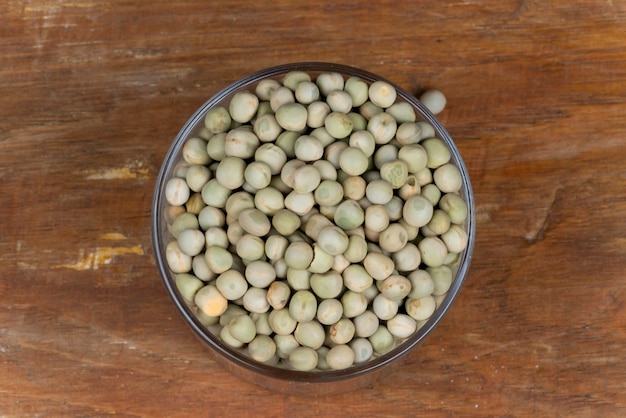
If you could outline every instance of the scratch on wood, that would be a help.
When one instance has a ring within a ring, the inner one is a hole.
[[[87,175],[86,180],[104,180],[127,179],[145,179],[150,177],[150,169],[144,166],[143,161],[133,161],[125,166],[117,168],[108,168],[101,170],[86,170],[82,172]]]
[[[531,244],[538,243],[544,239],[545,233],[552,222],[553,217],[553,213],[559,199],[560,194],[562,190],[562,187],[560,187],[555,190],[553,198],[547,211],[545,216],[541,222],[537,230],[529,232],[526,236],[526,241]]]
[[[75,263],[67,264],[62,264],[54,266],[56,268],[61,268],[77,270],[96,270],[103,266],[111,264],[115,256],[132,254],[139,255],[145,255],[141,245],[130,247],[99,247],[87,253],[82,249],[79,255],[79,259]]]
[[[500,205],[496,203],[485,203],[487,204],[476,205],[476,218],[477,222],[488,222],[492,220],[492,212],[496,212],[500,210]]]
[[[100,235],[99,239],[104,240],[126,240],[127,238],[124,234],[113,232],[111,233],[107,233]]]

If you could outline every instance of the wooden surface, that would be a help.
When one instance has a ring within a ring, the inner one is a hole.
[[[0,9],[0,184],[2,211],[0,250],[0,416],[327,416],[621,416],[626,409],[626,3],[622,1],[384,1],[350,2],[102,1],[10,0]],[[225,85],[256,70],[283,63],[306,60],[339,62],[377,73],[416,93],[433,86],[447,93],[448,107],[439,117],[455,139],[469,169],[476,197],[478,234],[471,270],[461,294],[440,325],[394,374],[359,391],[326,396],[276,394],[233,376],[217,364],[185,325],[168,298],[157,271],[150,234],[150,209],[156,175],[171,141],[194,110]]]

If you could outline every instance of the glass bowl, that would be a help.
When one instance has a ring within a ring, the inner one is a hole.
[[[372,382],[385,374],[393,372],[395,366],[402,367],[401,359],[411,351],[435,328],[454,301],[468,272],[475,240],[474,200],[467,170],[456,146],[447,131],[430,111],[410,93],[381,77],[363,70],[343,65],[328,63],[307,62],[282,65],[260,71],[243,78],[220,91],[202,105],[184,125],[174,140],[166,155],[157,179],[152,209],[152,236],[158,268],[167,292],[186,323],[203,344],[209,347],[216,361],[237,375],[265,387],[282,392],[331,393],[353,389]],[[463,184],[457,193],[463,200],[467,208],[466,218],[461,225],[467,235],[467,243],[464,250],[458,254],[452,264],[453,278],[448,292],[437,297],[437,307],[430,317],[419,324],[419,328],[410,336],[399,341],[394,348],[367,361],[339,370],[318,370],[302,371],[276,364],[258,362],[247,355],[245,349],[235,349],[221,341],[215,326],[206,326],[196,314],[197,307],[184,299],[175,282],[175,275],[169,267],[166,255],[167,244],[172,240],[170,226],[173,218],[182,208],[173,211],[165,196],[167,181],[173,177],[182,176],[186,166],[183,156],[183,146],[191,138],[208,134],[204,131],[206,113],[217,106],[227,107],[235,93],[242,90],[254,91],[259,82],[266,79],[282,80],[285,75],[295,71],[304,71],[314,79],[321,73],[339,73],[346,79],[356,76],[370,84],[376,81],[384,81],[395,87],[397,94],[396,102],[406,102],[413,108],[417,119],[427,123],[434,129],[434,137],[439,138],[447,147],[451,155],[450,162],[459,169]]]

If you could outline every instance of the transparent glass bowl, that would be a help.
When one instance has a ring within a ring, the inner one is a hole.
[[[195,112],[178,133],[164,159],[156,184],[152,210],[152,236],[158,268],[169,296],[186,323],[203,344],[209,347],[216,360],[235,374],[259,385],[283,392],[330,393],[349,390],[368,384],[402,364],[401,358],[411,351],[436,327],[455,299],[468,272],[475,240],[474,200],[467,170],[456,146],[446,130],[429,110],[411,94],[388,80],[368,72],[344,65],[312,62],[287,64],[259,71],[231,84],[208,100]],[[196,135],[204,125],[204,117],[210,109],[218,105],[227,106],[234,93],[243,89],[254,91],[255,85],[264,79],[271,78],[279,80],[287,73],[296,70],[306,71],[314,77],[322,72],[337,72],[347,77],[356,76],[370,83],[379,80],[387,81],[397,89],[397,101],[405,101],[413,107],[419,120],[423,120],[431,124],[435,131],[435,136],[445,142],[451,152],[451,161],[461,172],[463,184],[459,193],[469,208],[464,227],[468,234],[468,245],[460,255],[450,288],[434,313],[422,327],[392,350],[369,361],[342,370],[318,371],[299,371],[257,362],[242,352],[231,348],[220,341],[219,337],[202,324],[180,294],[166,260],[165,249],[171,237],[168,229],[165,212],[168,205],[164,196],[166,184],[182,160],[182,148],[187,139]]]

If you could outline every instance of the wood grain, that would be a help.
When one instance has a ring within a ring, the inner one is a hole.
[[[312,2],[275,0],[271,2],[163,1],[8,1],[0,11],[0,186],[3,210],[0,246],[0,416],[307,416],[620,416],[626,408],[626,295],[624,273],[626,266],[626,170],[626,3],[618,1],[532,1]],[[449,105],[439,117],[456,141],[469,170],[476,197],[478,234],[472,267],[463,291],[439,327],[391,375],[356,392],[304,396],[272,392],[239,378],[220,366],[185,326],[168,299],[157,272],[150,235],[150,210],[155,179],[169,144],[190,115],[213,94],[240,77],[269,66],[296,61],[330,61],[356,66],[386,77],[417,94],[432,86],[446,92]]]

